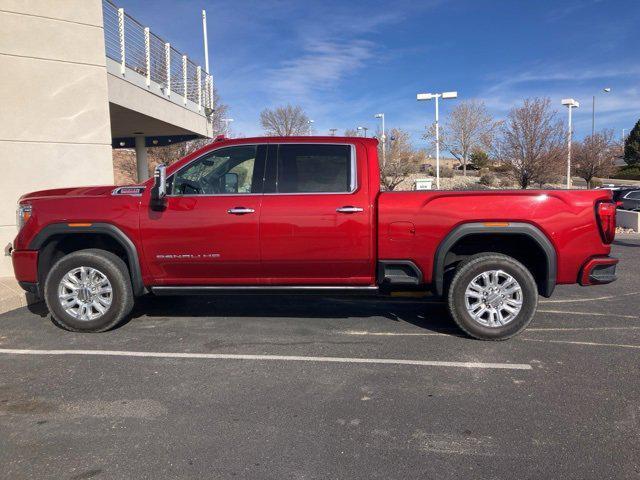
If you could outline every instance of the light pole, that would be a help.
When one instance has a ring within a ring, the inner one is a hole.
[[[329,131],[330,132],[330,136],[335,136],[336,134],[337,128],[330,128]]]
[[[363,137],[367,137],[367,133],[368,127],[360,126],[358,126],[357,129],[360,133],[361,130],[363,133]]]
[[[232,118],[224,118],[220,120],[225,124],[224,133],[225,137],[229,137],[229,124],[235,120]]]
[[[418,101],[435,99],[435,115],[436,137],[436,188],[440,189],[440,152],[439,129],[439,98],[448,99],[458,98],[457,90],[452,92],[432,93],[423,93],[417,94],[417,99]]]
[[[310,119],[307,121],[308,127],[308,135],[311,135],[312,133],[314,120]]]
[[[592,98],[592,138],[595,133],[595,95],[593,95]],[[611,92],[611,87],[607,87],[603,89],[603,93],[607,93]]]
[[[567,107],[568,107],[569,116],[568,117],[568,141],[567,172],[567,183],[566,188],[569,189],[571,188],[571,154],[572,132],[572,108],[579,108],[579,102],[572,98],[567,99],[562,99],[561,103]]]
[[[374,118],[379,118],[381,119],[382,127],[381,139],[382,149],[382,162],[383,168],[386,164],[386,144],[385,121],[385,117],[384,113],[379,113],[374,115]]]

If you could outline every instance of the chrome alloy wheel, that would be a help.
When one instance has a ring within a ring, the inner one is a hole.
[[[465,306],[470,316],[481,325],[488,327],[501,327],[513,321],[521,310],[523,302],[523,294],[521,286],[515,278],[502,270],[489,270],[477,275],[468,285],[465,292]]]
[[[61,280],[58,287],[58,297],[60,304],[66,313],[78,320],[88,321],[98,319],[106,313],[111,305],[113,296],[111,283],[103,273],[94,268],[81,266],[70,270]]]

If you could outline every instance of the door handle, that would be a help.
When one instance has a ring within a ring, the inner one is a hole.
[[[229,214],[239,215],[243,215],[253,213],[255,212],[255,210],[251,208],[239,207],[235,207],[230,209],[226,212]]]
[[[336,212],[341,213],[355,213],[364,211],[364,209],[360,207],[350,206],[344,206],[337,209]]]

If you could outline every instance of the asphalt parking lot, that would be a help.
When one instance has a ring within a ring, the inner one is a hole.
[[[78,334],[62,331],[51,323],[41,305],[0,315],[0,478],[108,479],[158,478],[380,479],[401,478],[562,478],[640,478],[640,239],[617,239],[613,253],[622,258],[617,283],[599,287],[558,286],[553,299],[542,299],[539,314],[525,333],[504,343],[481,342],[464,337],[453,325],[441,303],[428,299],[403,298],[381,299],[259,296],[143,298],[131,322],[105,334]]]

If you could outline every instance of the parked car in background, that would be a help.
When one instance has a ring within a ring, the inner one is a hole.
[[[640,188],[635,190],[626,190],[623,195],[621,199],[622,205],[623,210],[640,210]]]
[[[624,185],[606,184],[598,188],[610,190],[612,193],[612,200],[617,203],[621,201],[624,196],[631,191],[640,189],[638,186],[628,185]]]

